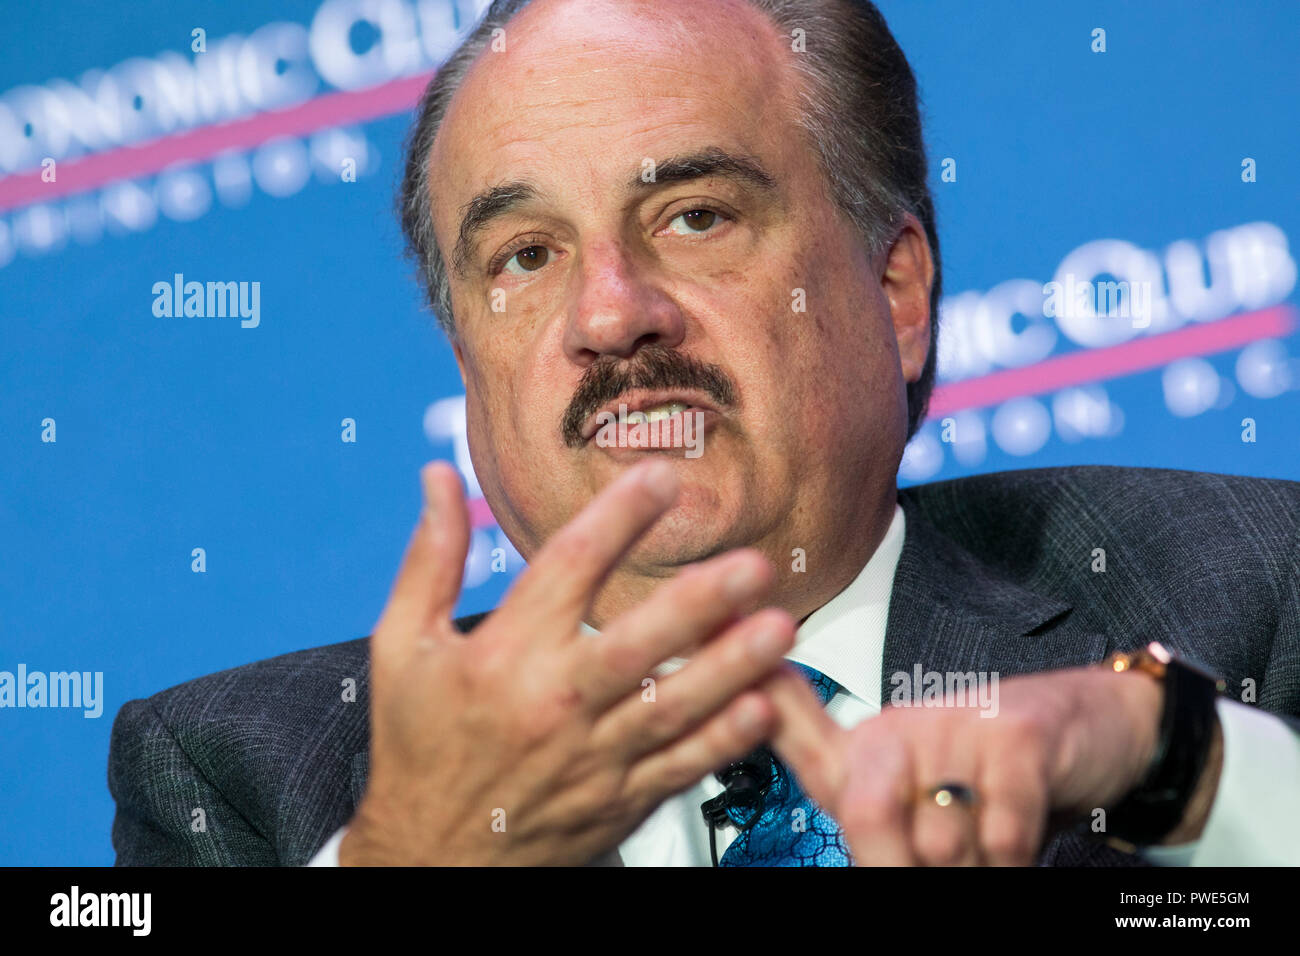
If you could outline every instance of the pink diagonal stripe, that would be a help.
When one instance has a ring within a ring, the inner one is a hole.
[[[40,168],[0,178],[0,211],[97,188],[113,181],[151,175],[174,163],[203,161],[230,149],[249,149],[275,137],[305,135],[324,128],[371,120],[413,109],[434,72],[429,71],[361,90],[325,94],[281,110],[266,112],[166,136],[143,144],[120,147],[58,164],[55,182],[42,182]]]
[[[1068,387],[1118,377],[1159,367],[1181,358],[1211,354],[1236,348],[1260,339],[1286,335],[1295,327],[1297,310],[1286,303],[1264,309],[1205,324],[1196,323],[1186,328],[1154,336],[1144,337],[1114,346],[1082,350],[1024,367],[997,372],[977,378],[935,387],[930,404],[929,416],[934,417],[961,410],[994,405],[1013,398],[1052,392]]]

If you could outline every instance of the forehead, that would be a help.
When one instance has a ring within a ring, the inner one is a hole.
[[[796,80],[788,41],[762,13],[742,0],[538,0],[506,24],[504,51],[485,50],[468,72],[451,103],[430,155],[432,192],[440,198],[434,213],[440,236],[458,207],[485,186],[525,178],[546,188],[578,190],[615,180],[621,185],[641,161],[706,143],[769,157],[788,139]]]

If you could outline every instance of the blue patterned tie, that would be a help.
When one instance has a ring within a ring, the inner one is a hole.
[[[751,827],[741,830],[719,861],[719,867],[780,866],[851,866],[852,860],[838,824],[803,792],[794,775],[773,757],[773,774],[760,817]],[[807,677],[824,705],[829,702],[839,688],[836,682],[813,668],[790,662]],[[729,809],[728,814],[736,825],[743,825],[745,818],[743,809]]]

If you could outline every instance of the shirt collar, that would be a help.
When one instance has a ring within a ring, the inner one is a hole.
[[[902,508],[896,505],[892,521],[884,537],[864,567],[847,587],[807,618],[797,633],[795,645],[785,657],[790,660],[812,667],[839,683],[846,691],[876,709],[880,709],[881,673],[885,637],[893,580],[905,537],[905,518]]]

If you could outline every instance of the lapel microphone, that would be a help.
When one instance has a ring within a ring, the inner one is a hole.
[[[773,755],[766,746],[757,749],[740,760],[729,764],[714,775],[725,788],[722,794],[701,804],[702,814],[709,827],[710,852],[713,866],[718,867],[716,845],[716,827],[732,825],[743,831],[753,825],[761,816],[766,795],[771,785],[773,774]],[[737,824],[728,813],[731,808],[743,812],[744,823]]]

